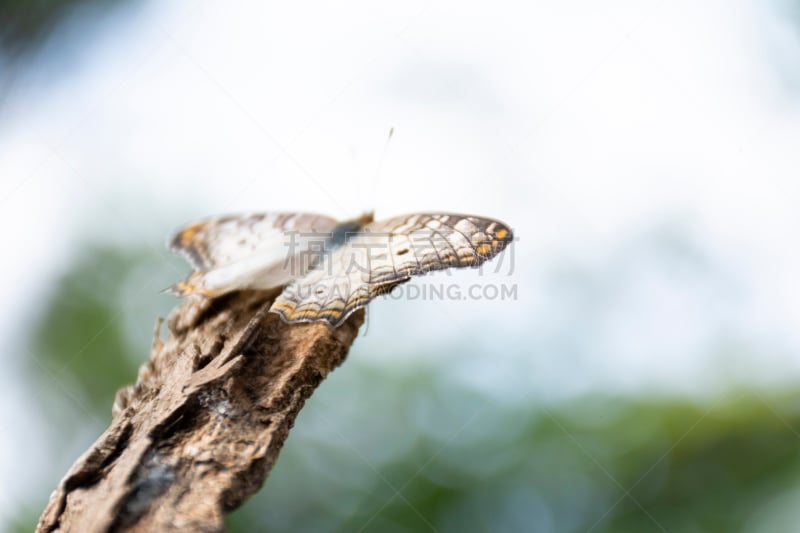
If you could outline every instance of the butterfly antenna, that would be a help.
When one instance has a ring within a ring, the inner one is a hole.
[[[376,198],[377,184],[380,179],[385,160],[388,152],[388,149],[394,133],[394,127],[390,127],[390,128],[376,171],[372,184],[372,188],[370,196],[371,203],[371,209],[374,209],[376,204]]]

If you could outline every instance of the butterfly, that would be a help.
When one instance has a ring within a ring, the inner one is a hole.
[[[512,231],[502,222],[489,218],[448,213],[416,213],[374,222],[372,212],[342,223],[328,216],[306,213],[259,213],[218,217],[199,221],[179,230],[169,241],[169,248],[183,255],[194,268],[194,273],[168,289],[179,296],[200,295],[206,297],[216,297],[233,291],[247,289],[263,290],[284,287],[269,309],[290,323],[323,321],[336,328],[350,315],[377,296],[416,276],[453,267],[477,267],[498,254],[513,241]]]

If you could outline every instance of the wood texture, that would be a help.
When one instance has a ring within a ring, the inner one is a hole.
[[[136,384],[119,391],[114,408],[115,414],[110,426],[73,466],[55,490],[38,524],[37,531],[105,532],[110,531],[224,531],[224,515],[242,504],[263,482],[272,467],[301,407],[329,372],[343,362],[364,318],[362,309],[336,330],[320,323],[289,325],[267,310],[276,294],[241,291],[213,301],[190,300],[174,310],[168,322],[170,335],[164,343],[157,334],[148,362],[142,367]]]

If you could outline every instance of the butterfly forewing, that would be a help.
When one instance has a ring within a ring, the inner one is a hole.
[[[304,274],[316,264],[314,258],[324,246],[338,222],[331,217],[305,213],[260,213],[207,219],[193,224],[179,231],[170,241],[170,248],[184,255],[196,270],[188,279],[175,285],[172,290],[182,296],[196,293],[212,296],[239,289],[266,289],[282,285]]]
[[[368,224],[360,231],[352,233],[343,244],[324,257],[319,266],[287,286],[271,308],[289,322],[325,321],[334,326],[341,324],[351,313],[367,304],[370,300],[417,275],[453,267],[476,267],[501,252],[513,239],[510,229],[500,222],[492,219],[452,214],[431,213],[406,215]]]

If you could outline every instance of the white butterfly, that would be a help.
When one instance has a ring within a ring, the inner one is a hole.
[[[475,216],[441,213],[423,213],[406,215],[375,222],[371,213],[350,221],[341,222],[326,216],[303,213],[261,213],[213,218],[195,223],[179,231],[169,242],[170,248],[184,255],[196,270],[187,278],[169,289],[180,296],[197,294],[212,298],[235,290],[285,287],[269,309],[290,323],[324,321],[334,327],[339,326],[348,316],[378,295],[385,293],[414,276],[452,267],[476,267],[501,252],[514,239],[511,230],[499,221]]]

